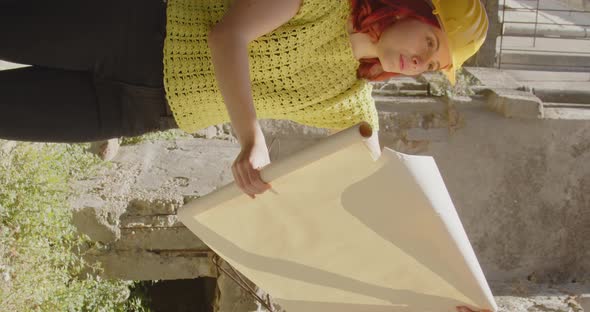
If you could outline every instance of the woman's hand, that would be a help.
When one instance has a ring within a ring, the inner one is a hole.
[[[457,312],[492,312],[489,310],[473,310],[467,307],[463,306],[458,306],[457,308],[456,306]]]
[[[232,170],[236,184],[242,189],[242,191],[254,199],[256,194],[260,194],[270,189],[271,185],[261,180],[259,169],[270,163],[270,159],[268,149],[264,141],[264,140],[249,144],[245,144],[243,145],[240,153],[235,160],[232,166]]]

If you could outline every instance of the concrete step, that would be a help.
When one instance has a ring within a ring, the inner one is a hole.
[[[553,102],[544,102],[543,105],[544,108],[567,108],[585,110],[590,110],[590,103],[588,104],[571,103]]]
[[[499,5],[500,21],[506,23],[510,22],[525,23],[531,23],[566,24],[589,25],[588,21],[590,17],[590,7],[579,6],[573,5],[571,0],[516,0],[503,0]]]
[[[533,89],[548,89],[571,90],[590,90],[590,72],[585,73],[583,72],[562,72],[556,71],[552,72],[544,71],[516,70],[503,70],[502,72],[518,81],[518,85],[525,85]]]
[[[558,82],[567,82],[568,84],[581,82],[582,83],[590,83],[590,73],[572,72],[545,72],[533,71],[511,70],[506,70],[501,72],[507,73],[515,79],[519,81],[533,81],[553,83]]]
[[[572,103],[578,105],[590,105],[590,90],[587,89],[583,90],[567,90],[557,89],[537,88],[533,88],[533,93],[538,97],[545,103]]]
[[[504,30],[503,34],[506,36],[521,37],[540,37],[553,38],[555,37],[573,39],[586,39],[590,38],[590,26],[570,25],[550,25],[542,24],[538,25],[532,24],[510,23],[506,23],[504,26]]]
[[[577,120],[590,120],[590,104],[563,103],[543,103],[543,109],[544,119]]]
[[[590,90],[586,89],[582,90],[563,90],[538,88],[533,90],[534,94],[543,100],[543,110],[545,119],[556,119],[579,120],[590,120]]]
[[[498,46],[504,51],[525,51],[545,53],[581,55],[585,55],[590,54],[590,39],[575,39],[553,38],[536,38],[532,36],[528,37],[510,36],[505,36],[498,39]]]
[[[590,72],[590,40],[586,39],[541,38],[505,36],[498,39],[498,45],[501,51],[500,60],[502,69],[531,69],[554,71],[563,71]]]
[[[502,69],[534,70],[553,71],[587,72],[590,72],[590,54],[561,54],[554,52],[545,52],[505,50],[502,52],[500,65]]]

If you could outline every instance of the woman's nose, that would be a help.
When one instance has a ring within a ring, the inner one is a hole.
[[[411,60],[412,64],[414,68],[414,69],[419,70],[421,69],[423,63],[424,63],[422,59],[418,56],[413,56]]]
[[[411,62],[415,70],[420,71],[425,71],[428,63],[429,62],[429,58],[427,57],[423,57],[416,55],[411,58]]]

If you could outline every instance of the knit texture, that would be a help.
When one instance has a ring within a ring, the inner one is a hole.
[[[343,129],[364,121],[370,122],[374,130],[378,130],[378,118],[371,92],[371,84],[355,77],[359,62],[354,58],[346,29],[346,23],[349,13],[349,0],[304,0],[298,12],[290,21],[274,31],[250,43],[249,47],[250,77],[255,108],[259,119],[287,119],[306,125],[323,128]],[[164,47],[164,82],[167,98],[175,119],[180,128],[190,133],[206,127],[230,121],[228,114],[217,86],[207,42],[208,32],[223,16],[230,3],[228,0],[169,0],[167,10],[167,34]]]

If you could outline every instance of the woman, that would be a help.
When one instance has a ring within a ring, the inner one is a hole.
[[[483,43],[487,29],[487,17],[479,0],[427,1],[413,0],[304,0],[239,0],[230,5],[224,0],[146,0],[59,1],[3,0],[0,5],[0,59],[34,66],[0,72],[0,137],[7,139],[52,142],[78,142],[102,140],[122,136],[130,136],[177,127],[192,132],[210,125],[230,121],[242,148],[232,167],[236,182],[251,198],[267,190],[271,186],[261,180],[258,169],[269,163],[268,151],[257,118],[289,119],[304,124],[338,130],[366,120],[378,131],[378,120],[368,80],[381,80],[398,74],[417,75],[426,71],[443,70],[454,83],[454,73]],[[457,311],[472,311],[465,307],[458,307]]]
[[[454,83],[454,71],[482,45],[487,29],[487,16],[479,0],[434,1],[402,0],[283,0],[241,0],[229,5],[230,0],[169,0],[167,4],[159,0],[104,0],[96,4],[71,0],[54,1],[6,0],[0,3],[0,59],[35,66],[0,72],[0,137],[15,140],[62,142],[93,141],[179,127],[189,133],[211,125],[230,121],[242,148],[232,167],[235,180],[244,192],[253,197],[269,189],[270,185],[261,180],[258,169],[269,163],[268,151],[257,118],[289,119],[303,124],[339,130],[366,120],[378,131],[378,118],[367,80],[381,80],[398,74],[416,75],[426,71],[443,70]],[[164,122],[162,117],[174,115],[174,122]]]

